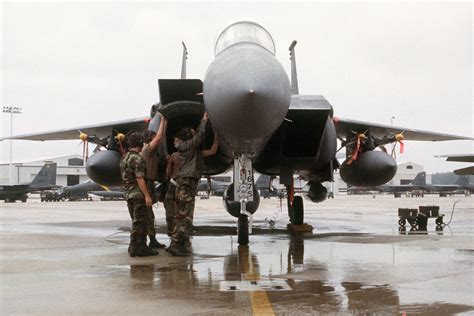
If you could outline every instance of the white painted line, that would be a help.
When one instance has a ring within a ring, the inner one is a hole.
[[[259,291],[291,291],[292,289],[285,280],[259,280],[255,281],[220,281],[220,291],[227,291],[231,292],[244,291],[248,292]]]

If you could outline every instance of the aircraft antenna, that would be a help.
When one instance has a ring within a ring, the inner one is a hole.
[[[291,93],[294,94],[299,94],[298,82],[297,77],[296,60],[295,51],[294,49],[298,41],[294,40],[291,44],[289,48],[290,52],[291,68]]]
[[[182,42],[183,47],[182,60],[181,77],[181,79],[186,79],[186,69],[187,57],[188,53],[187,48],[184,42]]]

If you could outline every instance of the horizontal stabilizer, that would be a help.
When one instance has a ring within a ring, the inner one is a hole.
[[[466,175],[474,175],[474,166],[470,166],[470,167],[463,168],[455,170],[454,173],[457,175],[461,175],[459,176]]]
[[[469,162],[474,163],[474,154],[461,154],[457,155],[438,155],[434,157],[441,158],[447,158],[446,161],[461,162]]]

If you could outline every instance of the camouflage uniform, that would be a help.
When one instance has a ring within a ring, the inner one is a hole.
[[[164,205],[166,212],[166,218],[168,231],[168,235],[171,236],[173,231],[175,222],[174,217],[176,209],[176,194],[175,194],[177,182],[176,181],[182,165],[182,161],[179,152],[173,153],[168,161],[168,164],[166,170],[166,174],[170,179],[166,186],[166,191],[164,199]]]
[[[130,151],[126,153],[122,158],[120,162],[120,168],[124,190],[124,194],[132,221],[132,225],[130,237],[131,240],[130,245],[133,247],[140,247],[146,245],[146,238],[148,230],[148,210],[145,203],[145,197],[138,186],[137,179],[138,177],[145,178],[146,174],[146,168],[144,159],[140,155],[139,153]]]
[[[178,174],[176,191],[175,192],[176,207],[174,219],[175,223],[172,235],[172,241],[182,245],[188,242],[192,231],[192,225],[194,212],[195,198],[197,190],[197,185],[202,173],[203,165],[204,165],[200,147],[204,137],[205,127],[207,121],[202,120],[196,131],[192,139],[184,142],[179,146],[178,151],[181,157],[182,164]]]
[[[175,193],[176,187],[172,182],[168,182],[166,185],[166,192],[165,197],[163,202],[165,210],[167,226],[167,231],[169,236],[171,236],[174,228],[174,218],[176,207]]]
[[[173,229],[172,237],[173,241],[181,243],[188,241],[192,231],[193,216],[194,214],[195,198],[197,189],[198,179],[189,177],[184,178],[178,178],[176,190],[176,208],[174,218],[175,225]]]
[[[148,235],[154,236],[156,235],[155,222],[155,217],[153,209],[153,207],[149,207],[151,208],[148,208]],[[146,181],[147,189],[149,194],[152,199],[153,203],[157,203],[157,199],[155,191],[155,185],[154,181],[150,181],[148,180]]]
[[[146,144],[143,148],[140,154],[144,159],[146,167],[146,183],[148,192],[154,203],[158,202],[157,201],[157,197],[155,191],[155,180],[157,176],[158,157],[156,153],[157,149],[151,151],[150,145]],[[149,223],[148,228],[148,235],[152,236],[156,236],[155,223],[155,217],[152,206],[151,208],[148,208],[148,219]]]

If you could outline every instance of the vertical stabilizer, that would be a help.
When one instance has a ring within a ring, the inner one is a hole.
[[[467,175],[462,175],[458,177],[455,183],[457,185],[461,186],[465,186],[469,185],[469,176]]]
[[[181,77],[181,79],[186,79],[186,73],[187,55],[188,55],[187,48],[184,42],[182,42],[183,47],[182,60]]]
[[[30,185],[32,187],[39,187],[55,185],[56,183],[57,164],[55,163],[46,163],[41,169],[34,179],[33,180]]]
[[[412,180],[412,185],[426,185],[426,172],[419,172],[416,177]]]
[[[294,49],[298,41],[294,40],[291,44],[289,48],[290,52],[291,68],[291,92],[294,96],[294,94],[299,94],[298,81],[297,77],[296,60],[295,51]]]

